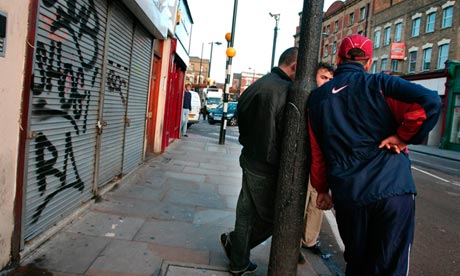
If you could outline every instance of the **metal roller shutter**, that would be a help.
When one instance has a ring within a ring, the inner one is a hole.
[[[106,1],[82,0],[78,1],[70,0],[43,0],[40,4],[38,17],[32,81],[31,102],[29,121],[25,179],[24,226],[24,239],[28,240],[50,227],[62,217],[78,207],[83,202],[91,198],[95,164],[96,130],[100,94],[103,50],[107,10]]]
[[[142,162],[144,143],[147,99],[149,84],[152,48],[152,40],[149,34],[138,23],[135,29],[133,45],[129,84],[127,119],[125,138],[124,158],[123,167],[123,173],[126,174],[136,167]]]
[[[116,178],[121,176],[122,170],[125,121],[125,116],[127,108],[127,98],[129,86],[129,75],[130,61],[132,46],[134,24],[132,16],[123,5],[117,1],[113,1],[109,20],[110,24],[108,34],[108,42],[106,54],[105,86],[103,98],[103,109],[102,119],[103,123],[101,138],[99,165],[98,186],[101,186]]]

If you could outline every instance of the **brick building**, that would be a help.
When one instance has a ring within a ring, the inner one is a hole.
[[[198,76],[202,75],[201,76],[201,82],[202,84],[206,82],[208,74],[209,68],[209,59],[200,59],[199,57],[195,57],[191,56],[189,61],[189,65],[186,72],[186,80],[184,81],[194,84],[194,86],[198,86],[200,82]],[[200,67],[201,65],[201,69],[200,71]]]
[[[334,65],[336,52],[338,45],[343,38],[351,34],[356,33],[368,36],[370,29],[370,23],[371,15],[368,11],[372,11],[373,0],[348,0],[346,1],[335,1],[324,14],[323,17],[322,32],[320,45],[319,58],[320,61],[329,63]]]
[[[412,1],[408,0],[396,0],[392,1],[380,0],[374,0],[374,13],[372,17],[372,32],[369,36],[374,42],[374,62],[371,71],[376,72],[384,71],[399,75],[414,74],[424,72],[432,72],[444,69],[447,59],[459,60],[460,56],[458,51],[459,35],[459,11],[460,3],[455,1],[437,0]]]

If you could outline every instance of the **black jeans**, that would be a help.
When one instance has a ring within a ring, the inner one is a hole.
[[[240,162],[243,172],[242,187],[239,196],[236,209],[236,219],[234,231],[230,233],[230,240],[232,247],[230,266],[231,271],[236,272],[241,271],[247,268],[249,264],[250,250],[269,238],[273,232],[273,225],[275,198],[277,178],[277,174],[271,174],[249,171],[247,167],[247,160],[241,155]]]

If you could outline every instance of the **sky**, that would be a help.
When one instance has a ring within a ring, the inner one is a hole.
[[[279,56],[285,49],[294,46],[294,37],[296,28],[299,24],[299,14],[302,10],[303,0],[239,0],[237,8],[234,41],[234,47],[237,55],[232,59],[232,73],[249,72],[259,74],[265,74],[270,70],[272,55],[274,32],[276,20],[268,14],[280,14],[278,25],[274,64],[276,67]],[[191,40],[190,56],[199,57],[210,60],[211,42],[222,42],[221,46],[214,44],[212,53],[211,80],[224,84],[226,76],[226,56],[227,42],[225,38],[225,34],[232,31],[234,0],[187,0],[193,21]],[[324,0],[324,12],[336,0]]]

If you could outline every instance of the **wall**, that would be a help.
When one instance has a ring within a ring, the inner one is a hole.
[[[163,46],[161,70],[160,80],[158,101],[157,105],[158,105],[156,125],[155,142],[154,149],[155,153],[161,153],[162,149],[161,144],[162,146],[162,137],[164,125],[165,102],[166,98],[167,85],[169,62],[169,58],[170,54],[171,40],[169,39],[164,41]]]
[[[0,94],[2,98],[0,102],[0,129],[2,144],[0,148],[0,248],[0,270],[6,266],[10,260],[11,242],[13,230],[13,206],[16,188],[17,155],[18,151],[20,110],[23,81],[23,72],[27,30],[28,6],[29,1],[25,0],[17,0],[15,1],[0,1],[0,11],[7,14],[6,51],[4,57],[0,57]]]

